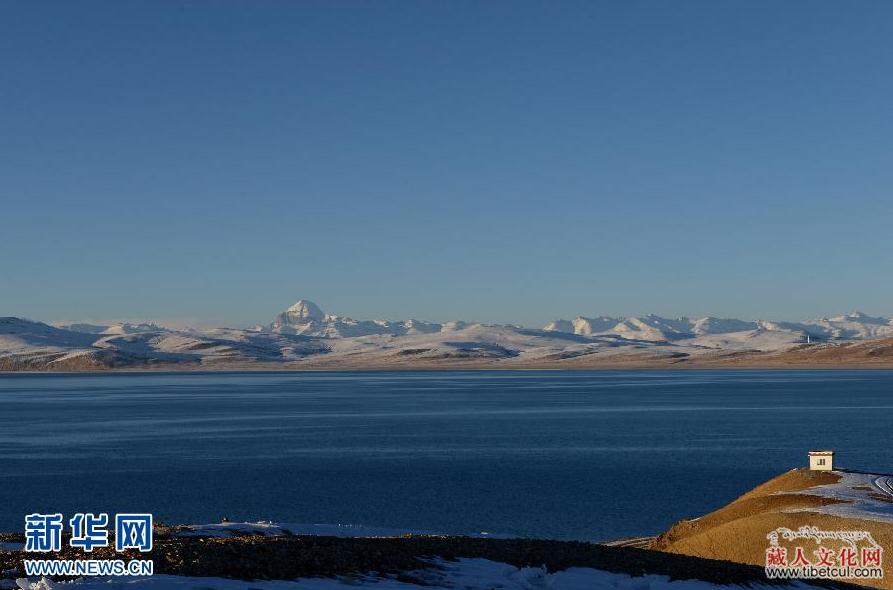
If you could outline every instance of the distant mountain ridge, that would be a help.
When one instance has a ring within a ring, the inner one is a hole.
[[[313,302],[302,299],[277,316],[269,326],[271,332],[297,334],[310,336],[339,338],[375,335],[398,335],[432,333],[438,332],[444,329],[445,324],[426,322],[413,319],[397,321],[375,320],[357,320],[347,317],[326,314]]]
[[[653,315],[625,318],[598,317],[594,318],[579,316],[572,320],[555,320],[545,325],[544,330],[572,333],[580,335],[615,335],[623,338],[664,342],[713,334],[724,334],[754,331],[789,332],[819,340],[854,340],[893,337],[893,318],[873,317],[858,311],[847,315],[796,322],[758,320],[752,321],[729,318],[704,317],[699,319],[681,318],[669,319]]]
[[[98,334],[127,334],[151,332],[159,332],[166,331],[166,328],[161,327],[153,323],[146,322],[137,324],[126,322],[117,322],[110,324],[82,323],[60,324],[56,326],[59,328],[83,333]]]
[[[845,349],[847,359],[883,360],[889,357],[884,339],[893,339],[893,319],[870,316],[861,312],[800,322],[717,318],[666,318],[655,315],[630,317],[584,316],[550,322],[541,329],[457,321],[439,323],[417,320],[360,320],[328,313],[311,301],[301,299],[265,324],[254,328],[174,329],[153,323],[66,323],[55,326],[14,317],[0,318],[0,370],[70,370],[183,366],[200,368],[265,367],[305,368],[398,367],[460,367],[464,366],[533,367],[641,365],[717,362],[734,362],[757,355],[772,355],[772,363],[783,363],[786,351],[797,351],[797,362],[807,362],[809,358],[834,359],[835,346],[879,342],[864,349]],[[806,345],[822,354],[807,354],[799,349]]]

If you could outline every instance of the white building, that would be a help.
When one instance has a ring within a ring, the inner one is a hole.
[[[809,466],[810,470],[821,471],[829,471],[833,470],[833,460],[834,452],[830,450],[809,451]]]

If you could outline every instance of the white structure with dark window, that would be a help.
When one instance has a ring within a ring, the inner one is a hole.
[[[820,451],[809,451],[809,466],[810,470],[821,471],[829,471],[833,470],[833,460],[834,452],[829,450],[824,450]]]

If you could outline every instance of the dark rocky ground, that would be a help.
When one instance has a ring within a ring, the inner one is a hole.
[[[131,550],[125,554],[115,553],[113,547],[96,549],[89,555],[67,547],[57,557],[76,559],[149,558],[154,560],[156,573],[190,576],[209,576],[242,579],[294,579],[300,577],[333,576],[372,572],[391,574],[410,581],[409,571],[432,567],[427,560],[438,557],[448,560],[459,558],[482,558],[519,566],[544,566],[550,571],[558,571],[573,567],[589,567],[636,576],[648,574],[665,575],[673,579],[697,579],[715,583],[746,585],[753,582],[767,582],[762,568],[672,554],[625,546],[608,546],[591,543],[524,539],[488,539],[446,536],[410,536],[391,538],[346,538],[288,535],[272,537],[246,535],[229,538],[199,537],[179,537],[171,533],[177,530],[160,526],[156,531],[154,550],[146,555]],[[7,580],[22,576],[22,559],[37,556],[16,551],[0,551],[0,569]],[[0,542],[24,543],[24,534],[0,534]],[[830,588],[857,588],[846,584],[828,583],[823,585]],[[42,558],[51,558],[53,554],[42,554]]]

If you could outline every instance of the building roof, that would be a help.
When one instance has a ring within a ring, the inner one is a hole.
[[[809,455],[813,456],[814,455],[834,455],[834,451],[830,450],[817,450],[813,451],[809,451]]]

